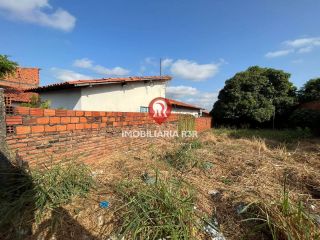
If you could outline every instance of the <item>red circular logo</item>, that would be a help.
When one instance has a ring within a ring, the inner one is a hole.
[[[162,124],[171,114],[172,107],[168,99],[162,98],[163,97],[159,97],[154,99],[149,103],[149,116],[155,120],[158,124]]]

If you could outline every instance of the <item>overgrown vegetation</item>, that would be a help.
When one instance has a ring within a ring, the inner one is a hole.
[[[10,74],[14,73],[18,65],[16,62],[9,60],[9,57],[6,55],[1,55],[0,53],[0,78],[2,78],[8,74]]]
[[[0,186],[0,228],[2,234],[8,234],[17,238],[22,238],[26,235],[30,234],[32,223],[35,221],[39,223],[47,213],[71,201],[73,197],[78,196],[82,197],[86,195],[93,186],[94,183],[89,170],[85,165],[72,162],[64,164],[56,164],[48,169],[35,170],[30,173],[17,167],[10,170],[6,169],[1,169],[1,176],[7,176],[7,181]]]
[[[201,147],[201,143],[196,139],[195,140],[178,142],[178,147],[177,147],[172,150],[167,152],[163,157],[165,161],[166,161],[172,166],[178,170],[184,172],[182,171],[187,171],[193,168],[194,167],[201,167],[203,164],[201,160],[198,157],[195,151],[193,150],[198,149]]]
[[[259,202],[248,205],[242,212],[245,215],[249,215],[251,216],[244,221],[250,221],[255,225],[251,228],[262,233],[264,233],[265,237],[275,240],[285,239],[304,240],[310,239],[315,240],[320,239],[320,232],[318,231],[318,227],[314,219],[310,213],[305,207],[303,201],[295,202],[290,199],[288,188],[285,181],[281,199],[274,202],[269,202],[261,200]]]
[[[50,108],[50,101],[48,100],[42,101],[40,97],[41,96],[39,96],[35,94],[33,94],[30,99],[30,102],[26,103],[21,103],[21,106],[26,107],[35,108],[39,108],[46,109]]]
[[[157,175],[155,184],[146,184],[135,182],[124,182],[118,186],[118,192],[123,202],[123,207],[119,209],[120,225],[119,235],[128,239],[169,239],[195,239],[200,228],[201,229],[199,220],[195,213],[194,206],[195,197],[194,192],[190,186],[180,180],[174,179],[168,180],[159,178],[159,175]]]
[[[186,114],[184,115],[179,115],[178,124],[178,130],[180,134],[183,131],[194,131],[195,129],[195,117],[191,115]]]
[[[212,130],[214,134],[223,134],[236,138],[244,138],[253,139],[258,138],[277,141],[281,143],[290,143],[295,141],[312,137],[313,135],[310,130],[311,129],[306,128],[288,129],[282,130],[260,129],[243,129],[221,128],[217,128],[213,130]]]

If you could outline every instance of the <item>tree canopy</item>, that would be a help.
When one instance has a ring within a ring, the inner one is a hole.
[[[6,75],[14,72],[16,69],[18,65],[16,62],[9,60],[9,57],[6,55],[1,55],[0,53],[0,78],[2,78]]]
[[[296,101],[296,89],[293,84],[289,81],[290,74],[283,71],[270,68],[262,68],[257,66],[253,66],[242,72],[237,73],[235,76],[225,82],[224,88],[219,93],[218,100],[214,105],[212,113],[216,122],[223,124],[260,124],[271,120],[273,116],[280,117],[286,114],[291,107],[295,105]]]
[[[316,78],[318,79],[312,79],[305,83],[303,87],[301,89],[299,93],[299,100],[301,103],[306,102],[315,101],[320,100],[320,78]]]

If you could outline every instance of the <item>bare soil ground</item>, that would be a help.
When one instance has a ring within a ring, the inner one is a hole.
[[[211,167],[205,168],[194,167],[182,172],[168,164],[164,159],[165,153],[179,146],[179,141],[174,139],[164,140],[159,144],[150,146],[144,149],[134,150],[115,156],[106,157],[106,160],[93,166],[93,173],[98,184],[87,199],[76,199],[70,204],[56,211],[43,224],[34,227],[35,233],[31,239],[107,239],[117,230],[118,222],[117,210],[123,204],[119,199],[115,191],[118,183],[124,180],[139,180],[145,172],[152,174],[156,168],[165,178],[181,177],[196,189],[196,206],[198,210],[209,216],[214,212],[220,225],[220,230],[227,239],[269,239],[266,234],[255,233],[251,234],[252,229],[237,211],[237,207],[251,203],[270,203],[282,198],[284,182],[286,178],[290,199],[295,202],[301,201],[306,209],[316,215],[320,213],[320,140],[315,138],[296,141],[287,144],[271,139],[233,137],[226,133],[222,133],[214,130],[202,133],[198,138],[202,146],[194,150],[198,161],[204,162]],[[108,201],[111,205],[107,208],[99,207],[99,201]],[[220,193],[214,197],[208,193],[213,189]],[[46,230],[48,226],[54,226],[51,231]]]

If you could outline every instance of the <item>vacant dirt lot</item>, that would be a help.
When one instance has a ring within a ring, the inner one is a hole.
[[[94,166],[92,170],[97,184],[87,198],[74,199],[71,204],[54,211],[43,223],[34,227],[33,239],[106,239],[110,236],[114,238],[121,225],[122,219],[121,211],[126,207],[126,203],[119,195],[119,185],[122,181],[148,183],[142,176],[148,176],[149,180],[155,177],[165,179],[180,179],[194,189],[195,197],[194,203],[197,214],[218,222],[219,230],[226,239],[272,239],[273,234],[278,239],[289,239],[285,233],[290,233],[293,239],[302,239],[310,233],[313,239],[319,237],[320,211],[320,140],[315,138],[308,138],[300,139],[284,133],[260,134],[256,131],[213,130],[203,133],[198,139],[186,140],[173,139],[169,141],[164,139],[160,144],[152,145],[145,149],[133,149],[118,156],[106,157],[105,161]],[[199,230],[192,234],[195,239],[211,239]],[[101,208],[98,203],[106,200],[110,204],[108,208]],[[301,225],[308,226],[300,230]]]

